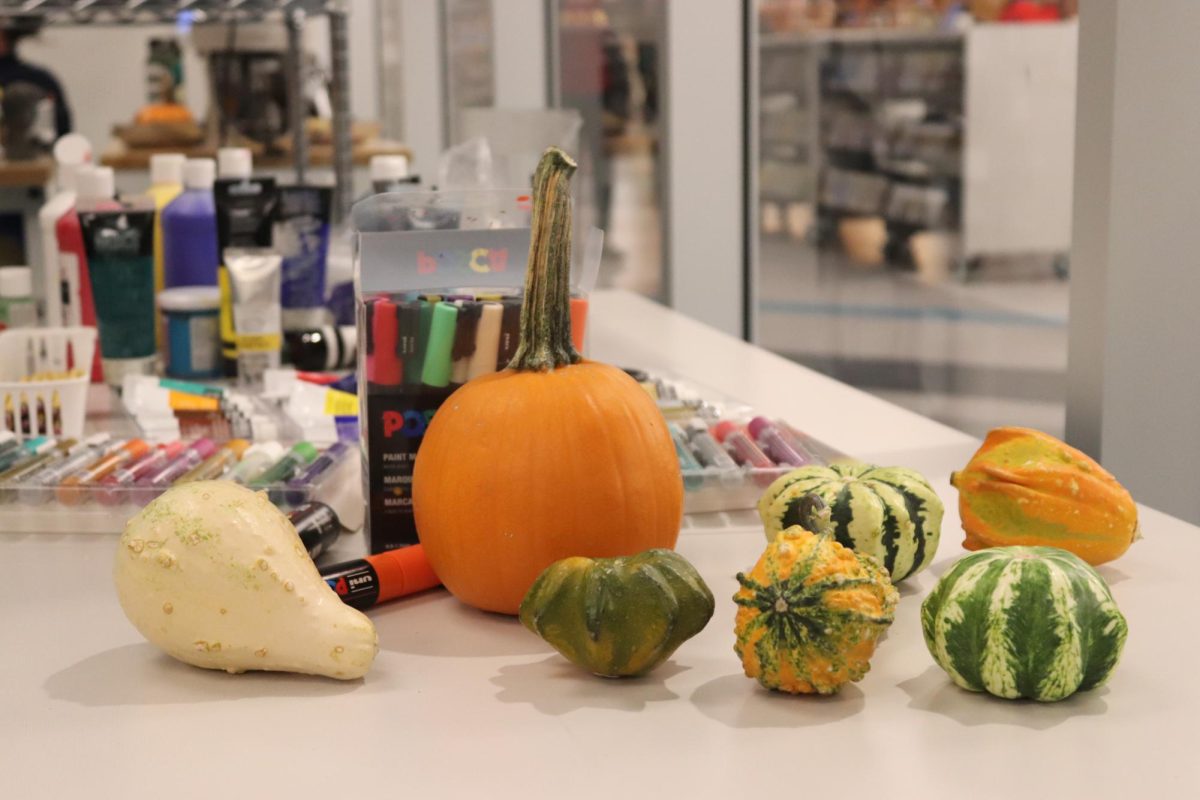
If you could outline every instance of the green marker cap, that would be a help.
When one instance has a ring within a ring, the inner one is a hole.
[[[458,309],[453,303],[439,302],[434,306],[422,374],[422,382],[426,385],[436,387],[444,387],[449,385],[452,372],[451,356],[458,313]]]
[[[296,444],[291,448],[291,452],[298,457],[302,459],[305,464],[311,463],[317,456],[319,452],[315,446],[305,440]]]

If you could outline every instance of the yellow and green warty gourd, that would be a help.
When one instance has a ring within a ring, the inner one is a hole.
[[[768,688],[786,692],[832,694],[848,682],[860,680],[867,671],[878,640],[892,623],[899,595],[874,557],[859,554],[839,544],[828,530],[828,510],[817,496],[803,498],[798,516],[807,526],[822,532],[816,534],[797,525],[778,533],[749,573],[736,575],[741,587],[733,599],[739,607],[735,619],[735,651],[742,661],[745,674]]]
[[[633,556],[595,559],[582,557],[565,558],[549,566],[536,580],[521,604],[519,618],[526,627],[540,636],[570,661],[603,677],[641,676],[664,662],[682,643],[703,630],[714,612],[714,596],[697,572],[682,556],[666,549],[652,549]]]

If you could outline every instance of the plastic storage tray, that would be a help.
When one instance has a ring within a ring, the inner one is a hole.
[[[0,530],[6,533],[121,533],[128,519],[164,491],[167,487],[84,485],[37,485],[19,481],[0,481]],[[360,471],[361,460],[356,447],[314,482],[301,485],[272,484],[264,489],[276,505],[286,510],[316,499],[335,507],[343,523],[352,529],[361,518]]]
[[[80,437],[84,425],[89,379],[96,343],[96,329],[87,327],[14,329],[0,332],[0,408],[3,412],[0,426],[15,433],[21,439],[41,436]],[[83,373],[75,377],[49,380],[21,381],[37,373],[63,373],[76,368]]]

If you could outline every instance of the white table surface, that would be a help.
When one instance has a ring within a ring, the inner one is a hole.
[[[1200,529],[1143,508],[1144,539],[1116,564],[1101,568],[1132,628],[1123,659],[1107,687],[1050,705],[998,700],[957,690],[933,663],[920,637],[918,606],[935,581],[963,552],[950,470],[963,465],[978,444],[971,438],[815,374],[629,294],[601,292],[592,305],[592,356],[616,363],[664,370],[733,395],[772,415],[781,415],[847,453],[924,470],[947,505],[941,548],[931,569],[903,584],[896,618],[865,679],[828,699],[771,694],[743,676],[732,646],[734,573],[751,565],[766,544],[749,513],[688,518],[679,546],[713,588],[718,608],[709,626],[652,675],[638,680],[601,680],[575,669],[515,621],[462,607],[441,589],[373,610],[382,649],[368,677],[352,683],[278,674],[226,675],[176,663],[143,641],[122,615],[109,580],[115,536],[0,534],[0,798],[425,797],[722,797],[884,793],[890,797],[1200,797],[1200,761],[1194,756],[1200,692],[1190,671],[1200,656],[1191,615]],[[362,543],[351,537],[340,546],[348,554]]]

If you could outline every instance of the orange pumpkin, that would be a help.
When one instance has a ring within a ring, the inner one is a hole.
[[[571,341],[569,301],[570,212],[569,179],[576,166],[567,155],[552,147],[543,157],[534,177],[534,214],[518,351],[507,369],[467,382],[447,399],[432,419],[418,453],[413,476],[414,515],[419,537],[435,573],[459,600],[484,610],[515,614],[534,580],[549,565],[568,556],[613,557],[675,546],[682,514],[683,486],[675,450],[663,417],[648,394],[622,370],[580,358]]]
[[[1094,566],[1119,558],[1138,536],[1137,509],[1132,497],[1116,479],[1089,456],[1044,433],[1026,428],[1006,427],[992,430],[965,468],[951,476],[951,483],[959,490],[959,511],[966,536],[963,547],[970,550],[1013,545],[1048,546],[1066,549]]]

